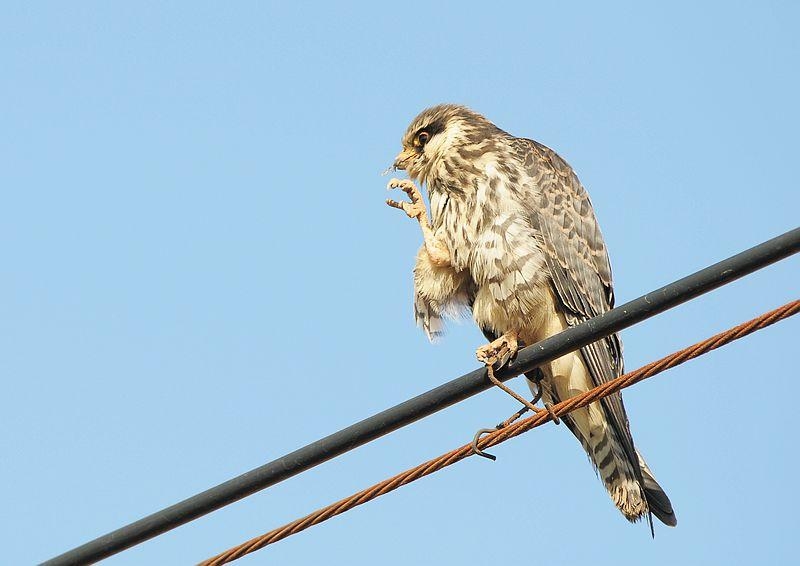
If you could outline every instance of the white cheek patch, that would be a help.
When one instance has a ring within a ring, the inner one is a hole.
[[[463,139],[463,131],[459,122],[452,122],[447,124],[446,128],[441,132],[433,136],[425,146],[424,151],[427,159],[433,160],[450,150],[456,143],[459,139]]]
[[[425,155],[428,159],[432,159],[438,154],[440,154],[444,143],[441,132],[440,134],[436,135],[425,145],[424,150]]]

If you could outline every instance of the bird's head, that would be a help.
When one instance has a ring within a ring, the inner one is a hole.
[[[463,106],[450,104],[442,104],[424,110],[411,122],[402,139],[402,150],[393,163],[395,169],[406,170],[412,180],[425,183],[433,167],[444,160],[459,156],[465,149],[479,144],[488,137],[500,130],[481,115]]]

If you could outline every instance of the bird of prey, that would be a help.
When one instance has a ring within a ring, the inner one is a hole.
[[[490,368],[502,366],[524,344],[532,344],[611,309],[614,302],[611,271],[607,251],[588,195],[570,166],[552,150],[536,141],[512,136],[465,106],[442,104],[425,110],[412,121],[402,139],[402,148],[393,168],[406,171],[411,180],[392,179],[388,187],[406,191],[411,201],[386,201],[418,221],[425,239],[416,257],[414,272],[414,307],[416,320],[431,340],[443,332],[442,318],[468,309],[490,343],[476,350],[478,359]],[[671,502],[634,446],[621,395],[616,393],[561,417],[586,451],[617,508],[631,523],[647,516],[652,528],[652,514],[668,526],[677,525]],[[559,402],[623,374],[622,345],[616,333],[526,374],[533,390],[537,386],[546,405]],[[422,195],[414,182],[426,186],[430,205],[430,219]]]

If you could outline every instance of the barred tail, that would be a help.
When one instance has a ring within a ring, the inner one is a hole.
[[[669,499],[638,452],[634,455],[626,446],[633,448],[630,438],[627,442],[618,435],[627,432],[627,420],[621,405],[623,432],[613,426],[601,401],[595,401],[587,406],[577,409],[562,417],[563,421],[584,448],[615,505],[629,521],[635,522],[647,516],[652,526],[651,514],[667,525],[674,526],[677,522]],[[543,368],[542,372],[526,372],[533,391],[537,389],[537,382],[541,384],[544,401],[554,403],[590,389],[593,385],[589,378],[587,369],[580,356],[572,354],[558,359]]]
[[[590,417],[591,425],[590,433],[587,437],[579,438],[597,471],[615,505],[629,521],[634,522],[639,520],[648,513],[648,503],[645,491],[638,479],[637,471],[625,452],[621,443],[617,439],[614,432],[603,419],[600,423]],[[590,411],[590,415],[594,416],[594,411]]]
[[[625,517],[632,522],[638,521],[650,512],[664,524],[670,526],[676,526],[677,520],[670,501],[664,490],[658,483],[641,455],[637,452],[638,462],[631,462],[621,445],[616,439],[613,431],[607,426],[594,428],[588,440],[582,442],[607,490],[615,504]],[[641,471],[641,483],[638,477],[637,471]],[[638,466],[640,470],[635,470],[633,466]]]

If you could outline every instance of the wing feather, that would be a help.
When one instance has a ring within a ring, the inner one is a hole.
[[[532,224],[541,234],[541,243],[551,275],[553,288],[562,304],[568,324],[575,325],[608,311],[613,307],[614,299],[611,271],[607,251],[588,195],[570,166],[552,150],[532,140],[521,140],[527,148],[526,163],[540,193],[540,202],[532,203],[531,218]],[[619,335],[615,334],[582,348],[581,352],[595,387],[617,377],[623,373],[622,349]],[[617,434],[635,470],[640,473],[638,461],[629,428],[628,420],[620,394],[616,393],[600,400],[610,424]]]

